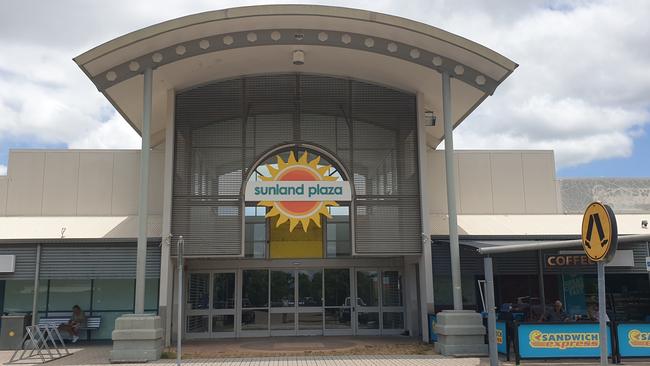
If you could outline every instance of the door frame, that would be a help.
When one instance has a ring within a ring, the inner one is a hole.
[[[184,326],[183,328],[184,338],[189,339],[229,338],[235,338],[237,334],[237,325],[240,312],[238,308],[239,288],[239,276],[237,270],[231,270],[225,269],[223,270],[192,270],[187,273],[184,286],[185,290],[183,306],[184,308]],[[235,275],[234,302],[234,308],[230,309],[213,309],[214,291],[214,275],[218,273],[230,273]],[[190,277],[195,274],[208,274],[209,278],[208,285],[208,309],[190,309],[187,296],[189,295]],[[212,327],[212,317],[215,315],[233,315],[233,331],[229,332],[213,332]],[[191,333],[187,332],[188,316],[208,316],[208,331],[200,333]]]
[[[232,338],[306,335],[313,334],[328,336],[384,335],[395,334],[401,334],[407,327],[407,305],[403,302],[406,297],[403,279],[405,269],[400,258],[342,258],[341,259],[265,260],[235,261],[230,260],[204,261],[197,262],[197,267],[188,269],[184,278],[184,315],[183,319],[186,324],[188,315],[196,315],[207,312],[209,324],[207,333],[187,333],[185,323],[182,330],[186,339]],[[244,310],[242,303],[243,270],[267,270],[269,284],[268,288],[267,325],[266,330],[242,330],[242,314]],[[325,309],[345,309],[345,306],[325,306],[325,269],[345,269],[349,271],[351,305],[350,310],[350,327],[342,329],[326,329]],[[296,303],[294,308],[294,330],[287,330],[271,331],[270,317],[272,313],[281,313],[288,308],[271,308],[271,274],[272,270],[291,270],[295,274],[294,299]],[[379,319],[380,325],[379,330],[370,330],[358,329],[358,320],[359,308],[351,302],[358,297],[357,272],[363,270],[374,270],[379,272]],[[218,315],[227,311],[213,311],[212,307],[213,297],[214,273],[231,273],[235,272],[235,286],[234,332],[212,332],[212,314]],[[322,303],[320,307],[299,308],[297,303],[299,299],[299,283],[297,271],[310,269],[323,270],[322,283]],[[210,303],[209,310],[188,310],[187,297],[190,276],[196,273],[210,273]],[[401,279],[402,307],[382,307],[382,284],[384,271],[398,271]],[[299,313],[310,312],[315,310],[320,311],[322,315],[322,326],[320,330],[307,330],[299,332]],[[383,312],[391,310],[404,313],[404,329],[383,329]],[[220,269],[211,269],[215,267]]]
[[[356,311],[353,311],[354,317],[354,335],[399,335],[407,328],[406,307],[404,303],[404,287],[402,281],[404,268],[391,268],[363,267],[353,267],[354,277],[354,299],[358,302],[358,281],[357,274],[359,271],[378,272],[378,286],[377,291],[378,301],[377,306],[362,307],[355,303]],[[383,306],[383,274],[388,271],[395,271],[399,273],[400,283],[400,292],[402,299],[402,306]],[[383,314],[389,312],[401,312],[403,319],[403,329],[384,329]],[[378,313],[378,329],[360,329],[358,320],[361,313]]]

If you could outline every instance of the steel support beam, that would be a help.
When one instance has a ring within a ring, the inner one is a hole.
[[[41,244],[37,244],[36,260],[35,267],[34,285],[33,286],[34,291],[33,295],[32,314],[31,325],[34,326],[37,324],[38,304],[39,281],[40,273],[41,251]]]
[[[496,324],[495,301],[494,289],[493,268],[492,257],[485,257],[484,260],[485,281],[487,310],[488,316],[488,344],[490,363],[491,366],[498,366],[498,359],[496,335]]]
[[[141,148],[140,171],[138,218],[138,231],[137,248],[136,267],[135,314],[144,314],[146,260],[147,244],[148,198],[150,147],[150,131],[152,108],[152,81],[153,71],[150,67],[144,70],[143,107],[142,142]]]
[[[442,81],[443,113],[445,150],[446,184],[448,212],[450,253],[451,261],[453,305],[454,310],[463,310],[462,296],[460,261],[458,232],[457,219],[456,194],[456,184],[454,158],[453,135],[453,126],[451,106],[451,94],[450,75],[446,72],[442,72]]]

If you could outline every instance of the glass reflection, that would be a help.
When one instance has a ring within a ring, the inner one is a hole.
[[[357,303],[358,306],[364,306],[368,307],[373,306],[378,306],[379,300],[378,301],[379,295],[379,273],[376,271],[357,271],[357,290],[358,294]]]
[[[235,273],[215,273],[213,279],[213,309],[234,309],[235,301]]]
[[[189,287],[187,293],[187,302],[192,310],[201,309],[209,309],[209,284],[210,274],[206,273],[194,273],[189,275]]]
[[[253,309],[251,310],[242,310],[241,329],[244,330],[268,330],[268,309]]]
[[[244,270],[242,278],[242,308],[268,307],[268,288],[269,284],[268,277],[268,270]]]
[[[214,315],[212,318],[212,332],[230,332],[234,331],[234,315]]]
[[[307,307],[322,306],[322,270],[301,270],[298,272],[299,280],[299,286],[298,290],[299,296],[298,303],[300,307]]]
[[[375,312],[358,312],[358,329],[379,329],[379,313]]]
[[[295,300],[294,296],[295,282],[293,270],[286,270],[282,271],[273,270],[271,273],[271,307],[291,307],[295,306]]]
[[[271,321],[271,330],[294,330],[294,325],[295,313],[272,313],[270,321]]]
[[[399,271],[383,271],[382,290],[382,302],[384,306],[402,306],[401,286],[400,282],[401,279]]]
[[[350,273],[349,269],[325,269],[324,273],[325,277],[324,281],[325,283],[325,306],[342,306],[349,305],[350,289]]]
[[[317,313],[298,313],[299,325],[299,330],[321,330],[323,326],[322,321],[323,319],[321,311]]]
[[[351,326],[351,308],[325,308],[325,329],[349,329]]]

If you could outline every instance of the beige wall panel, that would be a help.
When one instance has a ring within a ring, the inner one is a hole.
[[[553,152],[523,152],[522,155],[524,179],[524,187],[526,207],[526,213],[530,214],[553,213],[557,213],[557,200],[555,184],[555,170]]]
[[[8,170],[9,182],[6,215],[24,216],[29,215],[40,216],[42,212],[43,185],[45,154],[44,152],[25,151],[11,151],[9,159]]]
[[[526,212],[526,208],[524,196],[524,183],[521,152],[491,152],[493,204],[495,214],[522,214]]]
[[[421,187],[421,189],[429,189],[430,194],[429,197],[430,213],[440,213],[447,214],[446,180],[445,165],[444,151],[440,150],[432,150],[427,153],[429,172],[428,187]],[[461,206],[460,205],[459,194],[460,190],[457,189],[456,196],[457,207],[460,213]],[[458,161],[456,158],[456,180],[458,183]]]
[[[460,196],[460,207],[459,212],[466,214],[489,214],[493,213],[493,204],[490,153],[485,152],[460,152],[457,154],[458,166],[458,185]]]
[[[133,151],[116,151],[114,154],[114,165],[112,195],[112,215],[137,215],[138,211],[139,168],[140,160],[140,153],[137,149]]]
[[[43,200],[42,215],[47,216],[72,216],[76,215],[77,206],[78,184],[79,160],[79,152],[64,151],[54,152],[50,151],[45,153],[45,171],[43,193]]]
[[[5,216],[6,214],[7,193],[8,185],[8,180],[7,176],[0,176],[0,216]]]
[[[113,180],[113,151],[100,152],[98,151],[80,153],[79,184],[79,188],[77,210],[77,215],[111,215],[111,203]]]
[[[148,196],[149,210],[149,215],[162,215],[163,205],[163,188],[164,156],[164,151],[152,151],[150,157],[149,198]]]

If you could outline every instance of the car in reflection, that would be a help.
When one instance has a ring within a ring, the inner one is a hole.
[[[344,303],[340,306],[344,307],[340,309],[339,308],[338,321],[342,323],[351,321],[351,297],[346,297]],[[369,313],[365,312],[358,312],[357,316],[359,324],[367,324],[373,320]],[[368,306],[363,299],[357,296],[356,301],[356,306],[365,307]]]

